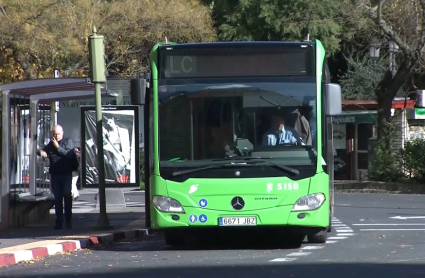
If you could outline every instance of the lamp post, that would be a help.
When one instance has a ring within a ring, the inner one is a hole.
[[[374,67],[375,66],[376,66],[379,58],[380,52],[380,48],[381,44],[379,40],[375,38],[372,38],[371,45],[369,51],[370,58],[372,59]]]
[[[389,43],[389,50],[390,66],[390,70],[394,75],[396,71],[395,58],[395,54],[398,52],[399,48],[399,47],[395,42],[391,41]]]
[[[104,38],[102,35],[98,35],[95,27],[93,27],[93,34],[88,38],[89,45],[90,76],[95,88],[96,125],[97,158],[99,186],[99,201],[100,211],[97,225],[95,228],[99,230],[104,230],[114,228],[110,225],[106,209],[105,175],[104,164],[102,126],[102,117],[101,94],[101,84],[106,82],[104,49]]]

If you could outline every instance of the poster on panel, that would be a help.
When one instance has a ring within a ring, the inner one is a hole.
[[[139,182],[139,141],[138,136],[139,132],[138,113],[137,107],[133,106],[102,106],[102,120],[103,158],[105,169],[105,183],[107,187],[124,186],[138,186]],[[96,112],[94,107],[82,107],[82,138],[84,143],[83,148],[82,162],[83,168],[83,186],[97,186],[99,183],[98,170],[96,128]]]

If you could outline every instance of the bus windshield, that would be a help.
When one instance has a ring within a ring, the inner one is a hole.
[[[313,79],[311,82],[285,82],[200,84],[163,85],[158,87],[159,113],[159,144],[160,160],[161,164],[179,160],[180,166],[191,167],[199,167],[220,158],[239,157],[262,157],[273,158],[274,163],[282,163],[293,166],[310,165],[315,165],[316,160],[312,154],[316,148],[316,86]]]

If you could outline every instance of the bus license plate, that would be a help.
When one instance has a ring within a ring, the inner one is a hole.
[[[256,226],[257,224],[256,217],[220,217],[219,220],[219,226]]]

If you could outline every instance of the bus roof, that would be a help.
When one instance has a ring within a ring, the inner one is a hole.
[[[276,47],[280,45],[300,46],[304,45],[310,46],[314,46],[316,42],[308,41],[303,42],[285,41],[233,41],[229,42],[207,42],[197,43],[177,44],[173,43],[160,45],[160,48],[168,47],[172,47],[174,49],[189,49],[198,48],[196,49],[209,48],[231,47],[242,48],[253,47],[253,46],[257,47],[261,46],[268,47],[266,46]]]

